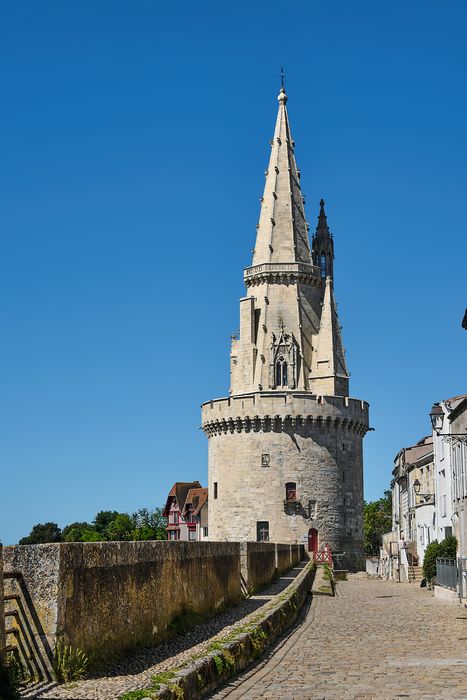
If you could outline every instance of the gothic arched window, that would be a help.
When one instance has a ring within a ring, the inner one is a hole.
[[[278,359],[276,363],[276,386],[280,387],[281,386],[288,386],[288,365],[286,359],[281,355]]]
[[[321,278],[325,279],[326,277],[326,257],[324,253],[322,253],[320,257],[320,258]]]

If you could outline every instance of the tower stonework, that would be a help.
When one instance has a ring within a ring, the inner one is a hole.
[[[202,405],[202,427],[209,440],[209,540],[243,541],[306,542],[311,550],[329,543],[338,567],[357,569],[363,567],[363,469],[362,440],[368,428],[368,403],[349,397],[349,378],[333,292],[334,245],[321,199],[317,229],[310,248],[304,205],[286,106],[287,96],[283,87],[278,97],[279,106],[263,197],[252,264],[243,272],[247,295],[240,300],[240,334],[232,339],[230,364],[231,384],[229,397],[210,401]]]

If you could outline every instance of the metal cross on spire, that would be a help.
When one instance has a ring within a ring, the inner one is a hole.
[[[281,86],[284,91],[285,89],[284,84],[284,80],[285,76],[283,67],[281,67]]]

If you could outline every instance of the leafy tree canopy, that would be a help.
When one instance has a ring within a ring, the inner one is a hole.
[[[116,511],[100,511],[95,517],[93,523],[94,529],[105,536],[107,533],[107,529],[110,524],[120,513]]]
[[[146,540],[166,540],[166,520],[162,515],[162,508],[152,510],[142,508],[131,515],[114,511],[100,511],[95,517],[92,524],[85,522],[75,522],[68,525],[61,530],[56,523],[37,524],[33,528],[29,536],[21,539],[19,544],[31,544],[62,541],[69,542],[89,542],[109,540],[113,541]]]
[[[62,541],[62,534],[60,529],[56,523],[49,522],[42,524],[36,524],[32,529],[29,536],[25,537],[20,540],[19,544],[37,544],[58,542]]]
[[[71,524],[64,527],[62,531],[62,537],[63,541],[68,542],[72,542],[81,541],[80,538],[81,533],[87,529],[92,527],[89,523],[85,522],[76,522]]]
[[[120,541],[130,540],[133,527],[133,522],[131,517],[125,513],[121,513],[116,516],[109,524],[106,531],[109,540]]]
[[[384,492],[384,497],[372,502],[365,503],[363,516],[364,528],[364,545],[366,556],[378,556],[383,534],[391,531],[392,525],[392,500],[391,491],[388,490]]]

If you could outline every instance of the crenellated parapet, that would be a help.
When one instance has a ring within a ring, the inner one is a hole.
[[[368,404],[364,401],[346,397],[324,396],[316,396],[305,393],[294,393],[262,392],[260,393],[236,396],[209,401],[202,405],[202,428],[208,437],[230,433],[293,432],[308,434],[312,431],[328,433],[336,429],[364,436],[368,430]]]

